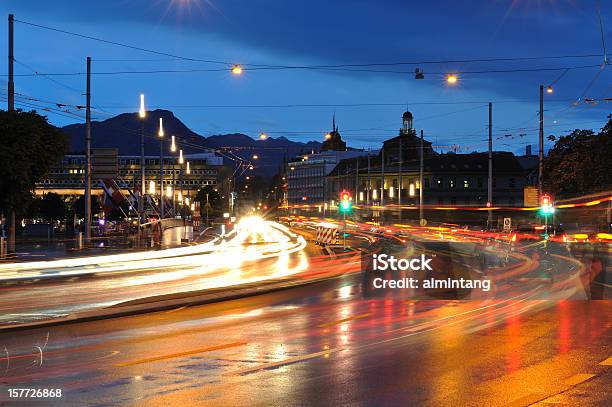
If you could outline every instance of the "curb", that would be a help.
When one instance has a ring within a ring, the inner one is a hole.
[[[232,290],[216,290],[220,292],[209,293],[215,289],[196,292],[174,294],[137,299],[100,309],[72,314],[64,317],[42,321],[11,325],[0,326],[0,333],[44,328],[62,325],[81,323],[106,319],[137,315],[164,311],[188,305],[201,305],[244,298],[307,285],[342,277],[343,275],[330,277],[320,277],[311,279],[294,281],[289,280],[274,281],[261,285],[239,288],[239,286]]]

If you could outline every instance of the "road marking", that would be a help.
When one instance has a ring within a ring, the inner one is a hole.
[[[248,344],[245,342],[235,342],[221,345],[217,345],[205,348],[196,349],[188,351],[172,354],[153,357],[140,359],[138,360],[121,363],[114,365],[118,367],[123,367],[136,365],[141,364],[154,362],[162,360],[175,358],[185,356],[201,353],[241,346]]]
[[[316,326],[319,328],[335,325],[354,320],[362,318],[364,318],[371,315],[371,313],[367,313],[359,315],[352,317],[350,317],[338,320],[318,325]]]
[[[568,386],[574,386],[583,382],[595,376],[594,374],[577,374],[573,376],[572,376],[564,381],[563,383]]]
[[[246,368],[241,370],[229,372],[223,375],[241,375],[255,372],[263,370],[281,366],[295,363],[324,356],[344,350],[344,348],[333,348],[314,353],[309,354],[301,356],[297,356],[281,360],[282,361],[261,364],[250,368]]]
[[[171,313],[179,311],[184,309],[188,307],[188,305],[187,305],[167,311],[164,313]]]
[[[549,396],[543,393],[532,393],[518,399],[510,403],[505,405],[505,407],[523,407],[532,405],[547,398]]]
[[[599,365],[606,366],[612,366],[612,357],[608,357],[607,359],[599,363]]]

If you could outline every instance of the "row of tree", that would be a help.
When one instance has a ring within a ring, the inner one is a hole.
[[[609,115],[607,124],[597,134],[591,130],[575,130],[569,135],[559,137],[554,146],[548,153],[544,161],[544,177],[543,181],[546,191],[553,193],[556,198],[569,198],[599,192],[612,190],[612,115]]]

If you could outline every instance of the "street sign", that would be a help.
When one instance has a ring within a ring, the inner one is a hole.
[[[510,230],[511,228],[511,218],[504,218],[503,221],[503,229],[506,230]]]
[[[116,179],[118,175],[118,148],[91,148],[92,159],[92,179]]]

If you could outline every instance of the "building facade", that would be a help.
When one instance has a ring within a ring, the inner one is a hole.
[[[398,136],[385,141],[381,150],[377,154],[341,159],[338,164],[326,177],[326,189],[323,193],[327,198],[328,203],[337,198],[342,190],[351,191],[355,204],[376,205],[418,205],[419,201],[420,189],[423,188],[423,204],[433,206],[464,206],[483,207],[487,206],[488,153],[457,154],[453,153],[439,154],[434,151],[430,142],[417,137],[416,132],[413,128],[413,115],[409,112],[405,112],[402,117],[403,125]],[[523,206],[524,186],[531,185],[534,161],[515,156],[512,152],[496,152],[492,153],[493,180],[493,206]],[[423,185],[420,185],[420,166],[421,150],[423,155]]]
[[[189,162],[189,174],[185,164],[179,164],[179,157],[164,157],[163,189],[166,193],[170,187],[177,195],[180,190],[183,196],[192,196],[201,188],[208,185],[217,185],[219,169],[223,166],[222,158],[217,156],[213,153],[203,153],[183,156],[185,163]],[[40,195],[51,192],[66,196],[70,195],[75,196],[84,194],[86,159],[84,155],[66,155],[57,165],[51,168],[47,177],[41,182],[36,184],[35,194]],[[140,156],[116,156],[116,176],[112,177],[125,195],[129,194],[128,189],[132,191],[140,190],[141,179],[140,164]],[[151,182],[154,182],[156,194],[160,192],[160,156],[145,156],[145,170],[146,188],[150,187]],[[92,168],[92,194],[101,196],[104,192],[100,184],[100,178],[96,176],[96,168]]]

